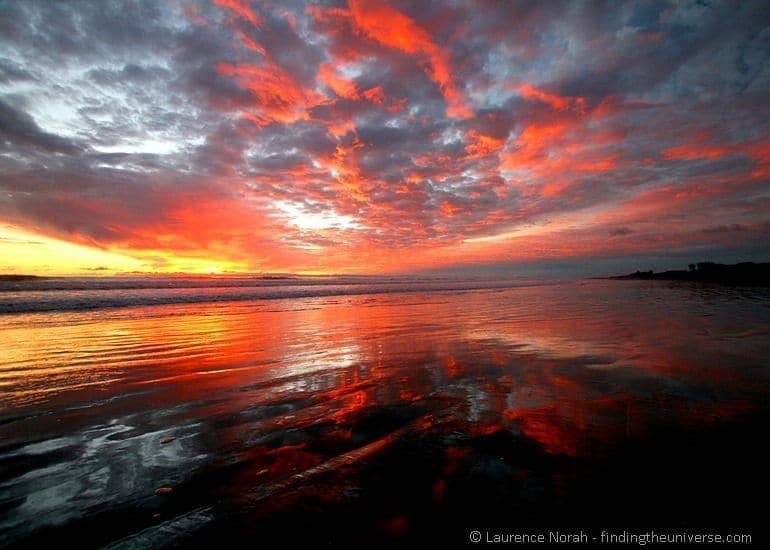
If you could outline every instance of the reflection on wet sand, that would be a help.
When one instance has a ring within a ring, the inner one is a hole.
[[[364,542],[389,538],[462,540],[464,528],[474,525],[533,525],[575,523],[682,525],[756,518],[748,494],[768,487],[760,433],[768,420],[770,295],[766,289],[717,289],[657,282],[593,282],[497,290],[327,297],[274,301],[165,306],[84,313],[33,314],[0,318],[4,337],[0,345],[0,511],[0,540],[23,544],[76,537],[85,544],[147,545],[221,540],[221,536],[277,537],[299,524],[306,527],[292,536],[314,542]],[[173,491],[157,496],[154,489],[166,486]]]

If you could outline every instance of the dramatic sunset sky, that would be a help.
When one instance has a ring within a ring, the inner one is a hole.
[[[189,1],[59,2],[0,1],[0,273],[108,273],[133,271],[352,273],[523,273],[536,268],[584,272],[679,266],[702,261],[770,260],[770,2],[508,2],[359,0],[314,3],[237,0]]]

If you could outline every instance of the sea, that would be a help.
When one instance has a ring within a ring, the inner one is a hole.
[[[742,530],[758,539],[766,511],[759,504],[769,492],[767,429],[770,418],[770,288],[653,280],[385,277],[131,277],[41,278],[0,282],[0,547],[35,547],[49,544],[117,548],[289,545],[465,544],[482,528],[583,530],[595,536],[610,528]]]

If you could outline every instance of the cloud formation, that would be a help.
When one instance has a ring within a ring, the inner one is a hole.
[[[465,266],[509,266],[546,260],[584,263],[595,258],[689,254],[696,260],[741,253],[752,259],[766,254],[770,227],[770,14],[766,2],[656,3],[616,2],[609,6],[554,2],[419,2],[359,0],[314,3],[237,0],[147,2],[4,2],[0,8],[0,223],[24,232],[125,255],[162,271],[212,263],[238,270],[325,272],[392,272]]]

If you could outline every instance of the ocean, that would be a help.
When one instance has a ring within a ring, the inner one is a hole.
[[[770,289],[661,281],[325,277],[296,278],[104,277],[0,281],[0,546],[77,543],[81,547],[205,546],[231,540],[234,547],[281,541],[327,544],[402,542],[463,543],[475,527],[757,527],[765,518],[754,502],[768,491],[766,431],[770,414]]]

